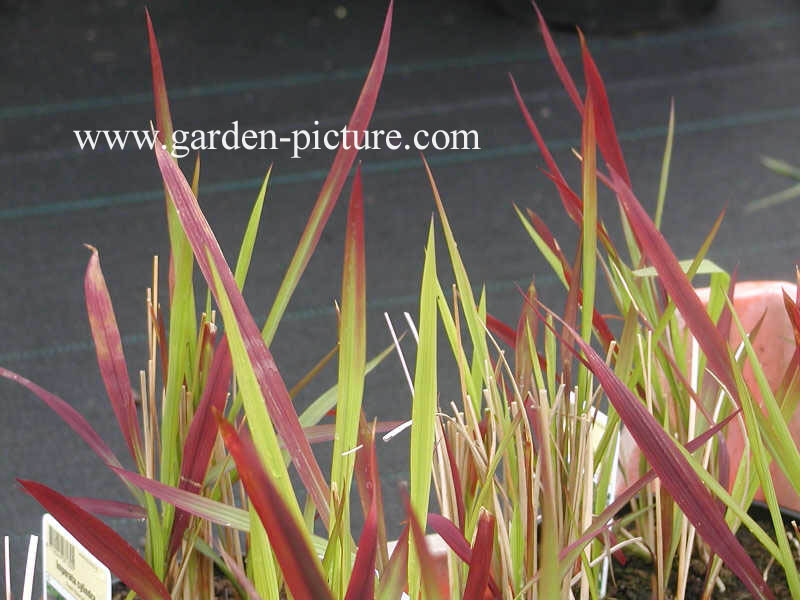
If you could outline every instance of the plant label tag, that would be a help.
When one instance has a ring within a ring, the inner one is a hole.
[[[43,588],[43,600],[111,600],[112,596],[111,588],[112,580],[110,570],[87,550],[62,526],[49,514],[44,514],[42,521]]]

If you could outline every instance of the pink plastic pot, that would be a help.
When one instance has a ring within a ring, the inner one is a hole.
[[[754,344],[754,348],[763,368],[771,389],[775,390],[779,386],[795,350],[793,331],[786,312],[783,299],[783,289],[793,300],[796,296],[796,286],[790,283],[774,281],[739,282],[735,287],[734,305],[736,312],[746,332],[752,330],[766,310],[766,316]],[[618,491],[622,491],[628,483],[635,481],[639,475],[639,450],[626,429],[622,431],[620,447],[620,459],[624,473],[618,484]],[[730,461],[729,479],[731,485],[739,468],[744,446],[744,432],[738,420],[734,420],[725,428]],[[782,507],[800,513],[800,499],[778,466],[773,463],[771,471],[779,502]],[[744,370],[744,379],[755,399],[761,404],[762,400],[751,367],[747,364]],[[796,442],[800,440],[800,410],[793,415],[788,426]],[[741,340],[736,325],[732,324],[730,338],[732,347],[737,347]],[[702,288],[695,291],[704,304],[708,301],[709,288]],[[763,494],[759,489],[755,499],[763,501]]]

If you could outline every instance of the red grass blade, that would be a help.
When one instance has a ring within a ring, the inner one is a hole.
[[[622,178],[612,168],[611,173],[618,200],[626,215],[642,252],[655,268],[663,284],[707,358],[708,366],[738,403],[738,398],[725,341],[707,313],[667,242]],[[602,125],[598,122],[598,129]]]
[[[259,516],[268,536],[271,548],[275,555],[288,589],[295,600],[332,600],[332,595],[326,584],[319,561],[314,552],[301,525],[296,522],[292,513],[285,504],[279,492],[264,469],[253,445],[239,436],[233,426],[222,418],[218,418],[219,428],[226,445],[235,462],[249,499]]]
[[[582,223],[582,201],[569,187],[546,144],[522,97],[514,78],[509,73],[509,76],[514,94],[525,121],[538,146],[554,180],[564,184],[556,186],[565,209],[569,217],[577,223]]]
[[[642,403],[617,377],[613,371],[595,351],[570,327],[556,315],[554,315],[570,333],[584,355],[587,365],[605,390],[607,396],[649,463],[659,475],[663,486],[693,525],[699,534],[741,580],[749,590],[759,598],[773,598],[772,594],[761,577],[759,570],[728,527],[713,498],[696,473],[676,448],[675,443],[647,410]],[[570,346],[572,352],[578,353]]]
[[[11,371],[0,367],[0,376],[15,382],[31,391],[51,408],[72,430],[76,432],[93,451],[108,465],[121,468],[121,464],[113,452],[86,420],[79,413],[63,400],[27,379]]]
[[[440,515],[429,513],[427,523],[442,539],[453,552],[463,561],[470,566],[472,562],[473,551],[463,533],[448,519]],[[501,598],[502,594],[496,584],[493,577],[490,572],[488,582],[489,589],[496,598]]]
[[[583,104],[574,82],[565,65],[558,51],[552,38],[548,27],[538,7],[534,0],[533,5],[536,11],[541,31],[549,57],[569,96],[579,113],[583,114]]]
[[[487,313],[486,318],[486,325],[490,332],[513,349],[516,345],[517,337],[513,329],[502,321]]]
[[[145,600],[160,598],[169,600],[169,593],[150,567],[134,549],[121,537],[98,519],[82,509],[78,505],[46,486],[32,481],[18,480],[25,490],[32,496],[91,553],[101,561],[127,585]]]
[[[218,429],[213,413],[214,408],[220,412],[224,409],[233,372],[233,368],[227,340],[224,336],[214,354],[202,397],[191,423],[183,448],[180,483],[180,488],[197,493],[201,490],[217,434]],[[182,510],[177,510],[174,518],[169,547],[169,555],[174,554],[189,523],[189,514]]]
[[[448,589],[447,582],[440,576],[435,567],[436,562],[426,542],[424,531],[411,506],[407,491],[403,490],[402,495],[411,534],[411,538],[415,546],[420,565],[421,585],[425,598],[431,600],[445,600],[448,596]]]
[[[377,534],[377,562],[379,570],[383,569],[388,561],[386,528],[383,499],[379,476],[379,471],[375,446],[375,435],[380,432],[386,432],[402,424],[402,422],[374,423],[368,427],[362,410],[360,415],[358,443],[363,447],[356,455],[354,473],[363,513],[367,515],[371,509],[371,504],[375,502]]]
[[[369,511],[367,514],[359,541],[345,600],[373,600],[375,588],[374,581],[378,538],[377,515],[377,494],[373,493]]]
[[[146,512],[141,506],[123,502],[85,497],[70,497],[69,500],[87,512],[98,516],[102,516],[112,518],[127,518],[141,520],[146,518]]]
[[[630,187],[630,177],[621,151],[612,116],[604,84],[597,68],[589,52],[583,34],[579,31],[584,67],[584,72],[587,88],[587,94],[591,94],[592,98],[593,111],[596,123],[597,144],[607,164],[622,177],[626,184]]]
[[[131,455],[139,466],[143,465],[141,438],[133,395],[121,340],[109,293],[99,262],[98,251],[89,245],[91,256],[85,273],[84,286],[89,322],[96,350],[97,360],[108,396]]]
[[[281,317],[284,312],[291,296],[317,245],[325,225],[337,201],[358,151],[357,146],[362,145],[364,133],[367,129],[372,116],[382,82],[388,55],[393,9],[393,0],[391,0],[387,12],[377,50],[347,129],[356,132],[357,142],[352,145],[342,145],[337,152],[330,170],[323,184],[316,202],[278,292],[264,328],[264,337],[269,344]]]
[[[313,500],[323,522],[327,525],[329,513],[328,500],[330,493],[319,466],[304,435],[285,383],[269,350],[265,344],[210,227],[202,213],[185,177],[166,151],[156,144],[155,151],[159,167],[199,266],[218,303],[221,294],[227,294],[247,349],[248,355],[277,432],[282,439],[303,482]],[[214,265],[224,289],[217,289],[209,257],[214,260]]]
[[[488,586],[491,568],[495,531],[495,517],[481,508],[474,544],[472,548],[472,555],[463,598],[465,600],[483,600]]]
[[[148,33],[148,43],[150,52],[154,102],[156,114],[156,127],[159,133],[158,138],[162,144],[172,144],[173,125],[171,118],[167,95],[162,63],[156,37],[149,12],[145,7],[146,18]]]

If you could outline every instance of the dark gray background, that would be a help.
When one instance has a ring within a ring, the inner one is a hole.
[[[98,246],[133,376],[144,364],[144,296],[153,252],[166,257],[163,198],[152,154],[141,150],[79,152],[71,130],[144,128],[153,115],[142,3],[122,0],[65,4],[43,1],[13,2],[0,13],[0,181],[0,365],[16,370],[75,405],[122,457],[126,455],[94,361],[82,292],[87,243]],[[693,254],[719,211],[727,204],[729,213],[710,256],[728,269],[738,264],[741,278],[791,278],[798,255],[797,204],[791,203],[747,216],[744,204],[790,184],[758,164],[763,153],[799,163],[800,93],[800,7],[793,0],[722,0],[711,15],[667,30],[590,36],[590,46],[605,80],[636,191],[647,208],[654,207],[670,97],[675,99],[678,123],[664,232],[682,259]],[[388,71],[371,126],[411,134],[418,129],[474,129],[479,131],[482,151],[428,153],[472,282],[487,284],[490,312],[512,322],[520,303],[515,283],[525,284],[535,273],[544,299],[559,308],[564,298],[515,216],[511,203],[537,210],[568,249],[575,237],[513,100],[506,73],[513,72],[562,168],[577,186],[580,175],[568,148],[578,143],[580,123],[547,60],[535,26],[506,16],[482,0],[417,2],[397,2]],[[152,3],[151,12],[159,36],[176,128],[224,129],[237,118],[243,128],[289,130],[319,121],[339,129],[352,110],[377,42],[385,8],[384,2],[217,3],[206,0],[188,6],[176,1]],[[245,297],[260,322],[267,311],[333,155],[322,150],[292,161],[286,152],[204,152],[199,200],[231,262],[262,176],[270,162],[276,163]],[[390,342],[381,313],[389,310],[399,327],[404,309],[415,315],[425,232],[435,205],[417,154],[385,151],[364,154],[368,285],[368,352],[373,355]],[[34,396],[7,381],[0,381],[0,534],[11,534],[19,565],[25,553],[22,536],[39,530],[40,507],[17,488],[15,477],[39,480],[66,494],[126,499],[125,490],[82,442]],[[345,209],[337,207],[271,348],[290,386],[335,343],[334,299],[339,295]],[[364,408],[370,417],[400,419],[409,416],[410,401],[398,361],[391,359],[368,379]],[[380,449],[390,524],[401,518],[394,485],[407,474],[407,435]],[[555,36],[575,77],[581,79],[576,35],[562,32]],[[297,402],[303,407],[336,378],[334,365]],[[458,389],[450,371],[444,370],[441,400],[455,399]],[[140,536],[138,524],[114,523],[131,540]],[[614,200],[605,194],[602,209],[615,222]],[[452,279],[446,261],[439,260],[443,286]],[[339,3],[348,9],[344,20],[334,14]]]

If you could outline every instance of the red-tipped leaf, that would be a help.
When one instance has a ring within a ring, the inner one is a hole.
[[[435,567],[436,561],[427,544],[424,531],[411,506],[409,496],[404,489],[402,495],[410,530],[411,537],[419,560],[421,580],[421,588],[424,592],[424,597],[430,600],[445,600],[448,595],[448,588],[447,583]]]
[[[371,502],[359,540],[357,550],[347,591],[344,600],[373,600],[375,588],[374,581],[378,537],[377,518],[377,494],[373,493]]]
[[[583,104],[574,82],[561,57],[553,40],[548,27],[544,18],[536,3],[532,2],[535,9],[546,48],[552,63],[569,96],[579,113],[583,114]]]
[[[158,139],[163,144],[172,144],[173,125],[171,118],[167,95],[162,63],[157,41],[149,11],[145,8],[146,21],[148,32],[148,42],[151,60],[151,64],[154,104],[156,115],[156,127],[158,131]]]
[[[84,282],[85,297],[90,327],[96,350],[98,364],[107,393],[121,431],[131,454],[139,466],[143,464],[141,437],[133,395],[120,335],[106,283],[101,269],[97,250],[89,245],[91,255],[86,271]]]
[[[495,531],[495,517],[481,508],[475,539],[472,548],[472,555],[463,597],[464,600],[483,600],[488,587],[491,568]]]
[[[427,523],[429,527],[438,534],[449,548],[463,561],[469,565],[472,563],[473,551],[468,541],[458,527],[445,517],[433,513],[429,513]],[[493,578],[490,572],[488,579],[488,583],[489,589],[494,597],[501,599],[502,595]]]
[[[341,145],[321,189],[316,202],[281,285],[263,331],[266,342],[270,343],[277,325],[287,306],[290,298],[318,243],[325,225],[337,201],[356,156],[372,116],[385,70],[389,47],[393,8],[393,0],[390,0],[382,32],[375,55],[347,129],[356,132],[356,142],[351,145]]]

